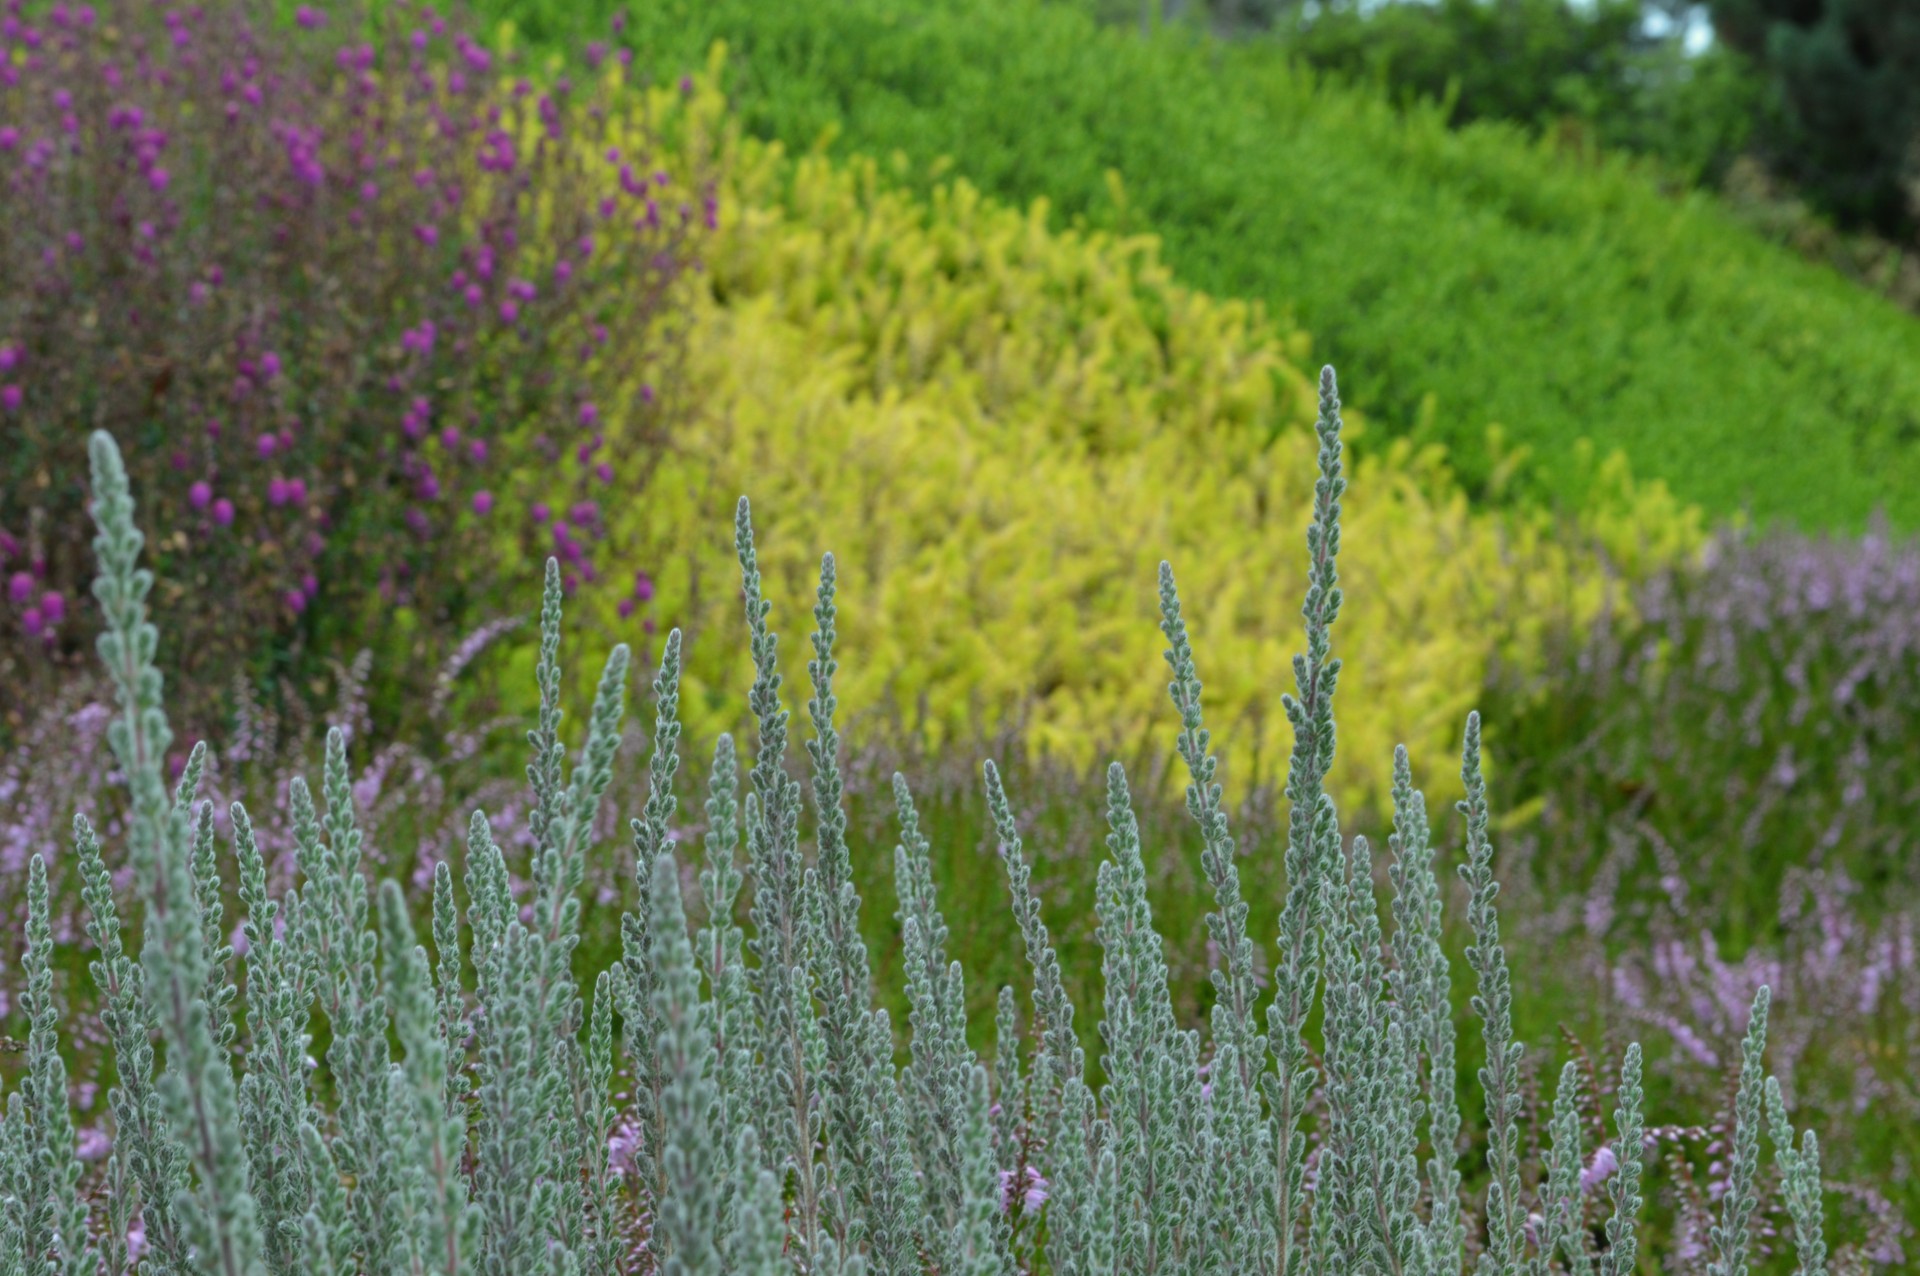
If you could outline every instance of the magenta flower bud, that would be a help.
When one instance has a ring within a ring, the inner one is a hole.
[[[58,591],[48,591],[42,596],[39,609],[49,627],[62,624],[66,616],[66,608],[64,598]]]
[[[545,523],[550,516],[550,507],[544,502],[535,502],[529,511],[534,523]]]
[[[456,427],[450,426],[444,428],[439,437],[443,447],[450,451],[457,446],[459,439],[459,432]]]
[[[431,247],[437,245],[439,236],[437,227],[424,223],[416,226],[415,231],[416,236],[424,246]]]
[[[25,605],[30,599],[36,584],[35,578],[27,571],[18,571],[9,578],[9,599],[16,605]]]
[[[467,304],[472,307],[478,307],[484,299],[484,292],[478,283],[468,285],[464,294]]]
[[[281,478],[277,476],[268,481],[267,495],[269,504],[276,507],[284,505],[288,498],[288,488],[286,482]]]
[[[209,418],[206,423],[205,428],[208,437],[212,439],[217,439],[221,436],[222,430],[221,422],[216,418]]]
[[[15,412],[21,407],[24,395],[22,387],[17,384],[0,385],[0,408],[9,413]]]
[[[235,511],[233,504],[229,499],[223,497],[215,500],[212,507],[213,522],[222,527],[230,526],[234,521]]]
[[[372,202],[378,197],[379,189],[378,184],[368,179],[362,183],[359,192],[363,201]]]
[[[484,463],[488,456],[488,448],[486,442],[480,439],[472,439],[469,444],[469,452],[472,460],[478,463]]]
[[[591,400],[581,403],[578,414],[581,426],[592,427],[598,419],[598,408]]]
[[[429,471],[421,477],[419,485],[419,493],[422,498],[429,501],[437,499],[441,490],[438,477]]]
[[[304,505],[307,495],[306,486],[302,478],[294,478],[287,481],[287,498],[289,503],[295,506]]]
[[[502,302],[499,309],[500,317],[503,323],[512,324],[516,322],[519,314],[519,306],[516,301],[509,299]]]
[[[621,598],[617,605],[618,614],[623,620],[631,617],[635,609],[635,601],[631,598]]]
[[[307,572],[303,577],[301,585],[302,591],[309,600],[317,595],[319,584],[315,575]]]
[[[256,445],[259,456],[263,459],[270,459],[274,454],[278,445],[276,437],[270,433],[261,435]]]
[[[170,173],[165,167],[156,165],[149,170],[147,177],[150,187],[156,192],[164,192],[170,183]]]
[[[474,493],[472,500],[472,510],[479,515],[484,516],[490,513],[494,505],[494,498],[490,491],[482,489]]]
[[[636,572],[633,595],[636,599],[643,603],[651,600],[654,596],[654,584],[649,574],[644,571]]]
[[[263,354],[259,363],[259,374],[262,380],[274,380],[279,374],[282,366],[279,357],[273,352],[269,351]]]
[[[308,604],[308,599],[302,591],[296,588],[287,591],[285,595],[285,601],[290,610],[296,614],[303,613]]]
[[[189,490],[189,503],[195,510],[205,510],[212,500],[212,490],[210,484],[204,480],[193,482]]]
[[[555,263],[554,272],[554,278],[557,285],[563,286],[569,282],[572,276],[573,268],[570,262],[563,259]]]
[[[9,344],[0,347],[0,373],[9,372],[19,365],[21,358],[20,349],[16,346]]]
[[[296,12],[296,23],[304,29],[310,30],[315,29],[324,24],[325,20],[325,15],[308,6],[300,6]]]
[[[612,466],[606,462],[600,462],[595,467],[595,474],[602,483],[611,484],[614,478],[614,472]]]
[[[21,135],[17,128],[9,126],[0,128],[0,151],[11,151],[17,147]]]
[[[38,608],[29,608],[22,614],[22,626],[29,637],[39,637],[43,631],[44,623],[42,615]]]

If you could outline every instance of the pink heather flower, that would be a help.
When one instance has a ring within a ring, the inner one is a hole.
[[[16,605],[25,605],[31,597],[37,582],[31,573],[24,571],[17,571],[10,577],[8,589],[10,600]]]
[[[366,180],[360,185],[359,192],[361,199],[365,202],[372,202],[378,198],[379,190],[378,184],[371,180]]]
[[[231,501],[223,497],[215,500],[212,507],[212,515],[215,523],[223,528],[229,526],[233,523],[235,516],[235,510]]]
[[[1029,1165],[1018,1171],[1020,1182],[1016,1185],[1016,1170],[999,1170],[1001,1205],[1003,1212],[1009,1211],[1017,1193],[1021,1196],[1025,1210],[1037,1210],[1048,1198],[1049,1182]]]
[[[475,492],[472,499],[472,508],[476,514],[484,516],[490,513],[494,505],[494,498],[490,491],[482,489]]]
[[[0,385],[0,408],[10,413],[17,411],[21,407],[23,400],[23,388],[17,384]]]
[[[203,479],[192,484],[189,490],[189,503],[195,510],[204,510],[212,501],[212,490],[210,484]]]
[[[56,626],[64,622],[66,615],[66,607],[64,598],[58,591],[47,591],[41,598],[39,609],[49,627]]]
[[[1618,1158],[1610,1145],[1604,1145],[1595,1152],[1591,1161],[1580,1173],[1580,1188],[1583,1195],[1593,1192],[1609,1179],[1619,1168]]]
[[[81,1130],[76,1141],[76,1154],[82,1161],[95,1162],[105,1158],[111,1150],[111,1138],[106,1132],[97,1126],[88,1126]]]

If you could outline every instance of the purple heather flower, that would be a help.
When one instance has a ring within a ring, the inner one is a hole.
[[[170,183],[170,172],[163,166],[156,165],[148,171],[147,177],[148,183],[155,192],[164,192]]]
[[[1610,1145],[1603,1145],[1594,1154],[1588,1165],[1582,1169],[1580,1176],[1580,1187],[1582,1194],[1591,1193],[1608,1180],[1619,1168],[1618,1159]]]
[[[422,244],[428,247],[433,247],[438,243],[439,233],[436,227],[431,224],[423,223],[416,226],[415,231],[416,236]]]
[[[19,363],[21,359],[21,352],[18,346],[10,345],[0,345],[0,373],[12,371]]]
[[[554,270],[554,277],[556,284],[563,286],[569,282],[572,276],[573,270],[571,263],[563,259],[555,263]]]
[[[519,316],[519,304],[510,298],[501,302],[499,309],[500,318],[503,323],[512,324],[516,322]]]
[[[272,433],[260,435],[256,445],[259,456],[263,459],[270,459],[274,454],[278,445],[277,439]]]
[[[229,499],[223,497],[215,500],[212,507],[212,515],[215,523],[222,527],[230,526],[234,522],[235,512],[233,504]]]
[[[22,614],[22,623],[24,630],[29,637],[39,637],[44,631],[44,621],[41,611],[37,608],[29,608]]]
[[[600,462],[595,467],[595,476],[603,483],[611,484],[614,478],[614,472],[612,466],[606,462]]]
[[[472,460],[478,463],[484,463],[488,456],[488,446],[484,440],[476,438],[469,441],[469,452]]]
[[[210,484],[204,480],[200,480],[193,483],[189,490],[189,503],[195,510],[205,510],[212,500],[212,490]]]
[[[8,384],[0,387],[0,408],[10,413],[16,411],[21,407],[23,400],[23,388],[17,384]]]
[[[494,498],[491,492],[484,489],[475,492],[472,499],[472,507],[475,513],[482,516],[489,514],[494,506]]]
[[[598,408],[591,400],[581,403],[578,413],[580,425],[588,427],[594,426],[598,418]]]
[[[301,28],[309,30],[315,29],[324,24],[326,19],[324,14],[308,6],[302,5],[296,12],[296,21]]]
[[[304,592],[297,588],[288,590],[284,596],[285,601],[290,610],[297,614],[304,612],[308,604],[308,599]]]
[[[66,619],[66,605],[63,595],[56,591],[48,591],[41,597],[39,609],[49,628],[61,624]]]
[[[281,370],[281,362],[276,353],[269,351],[263,354],[259,362],[259,374],[262,380],[273,380],[278,376]]]
[[[287,502],[289,494],[287,482],[280,477],[276,476],[269,480],[267,491],[267,498],[270,505],[277,507],[283,505]]]
[[[27,571],[18,571],[13,574],[9,580],[8,590],[10,599],[15,605],[24,605],[31,599],[36,583],[34,576]]]
[[[1001,1205],[1003,1212],[1010,1210],[1016,1195],[1021,1196],[1025,1210],[1038,1209],[1048,1198],[1049,1182],[1030,1166],[1024,1166],[1018,1171],[1019,1181],[1016,1185],[1016,1170],[999,1170]]]
[[[304,505],[307,498],[307,490],[303,479],[297,477],[287,481],[286,489],[288,502],[296,507]]]
[[[649,574],[644,571],[640,571],[635,574],[633,596],[642,603],[652,600],[655,591],[654,584]]]
[[[443,429],[439,437],[443,447],[450,451],[458,445],[459,439],[459,432],[456,427],[449,425]]]

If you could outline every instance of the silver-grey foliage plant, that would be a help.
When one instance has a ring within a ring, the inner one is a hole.
[[[1002,989],[993,1069],[968,1046],[964,979],[935,895],[932,854],[906,781],[897,776],[896,890],[909,1014],[908,1063],[896,1065],[895,1027],[875,1004],[846,834],[835,695],[835,562],[824,558],[813,619],[807,790],[788,770],[788,713],[744,499],[735,526],[754,672],[755,745],[743,780],[734,740],[716,741],[698,880],[703,909],[690,930],[674,824],[680,634],[669,635],[655,681],[650,800],[631,826],[639,878],[618,964],[583,987],[574,974],[582,877],[621,733],[629,651],[610,653],[575,763],[561,744],[561,578],[549,563],[541,619],[524,902],[488,815],[473,812],[461,880],[443,862],[434,873],[428,949],[396,884],[367,878],[342,737],[328,738],[320,789],[290,788],[299,883],[274,899],[246,810],[233,807],[231,855],[245,956],[231,947],[211,809],[196,799],[206,751],[197,746],[171,792],[161,778],[170,742],[132,500],[113,440],[91,441],[102,656],[119,696],[111,742],[131,793],[125,852],[141,917],[139,953],[128,952],[112,876],[86,819],[73,822],[106,1039],[113,1053],[112,1156],[96,1201],[83,1194],[54,1003],[45,864],[32,862],[24,976],[25,1070],[0,1123],[0,1276],[284,1276],[677,1273],[1202,1273],[1627,1276],[1637,1268],[1644,1134],[1639,1047],[1624,1056],[1610,1144],[1584,1151],[1574,1066],[1562,1073],[1538,1183],[1521,1173],[1522,1070],[1498,921],[1478,718],[1467,720],[1462,762],[1473,999],[1486,1046],[1478,1094],[1488,1132],[1485,1201],[1463,1198],[1452,993],[1429,819],[1404,749],[1396,754],[1384,921],[1372,847],[1343,835],[1326,780],[1334,760],[1342,453],[1332,370],[1323,373],[1303,653],[1295,658],[1284,897],[1265,998],[1194,659],[1170,567],[1158,583],[1188,808],[1201,833],[1216,995],[1206,1033],[1176,1019],[1128,779],[1117,763],[1107,775],[1108,860],[1098,874],[1098,939],[1104,954],[1098,1074],[1090,1072],[1010,795],[990,763],[983,776],[1032,977],[1030,1044],[1020,1046],[1016,998]],[[1774,1143],[1802,1273],[1826,1270],[1817,1141],[1795,1133],[1763,1064],[1767,993],[1755,1003],[1736,1095],[1728,1187],[1710,1241],[1715,1276],[1747,1273],[1762,1132]],[[1611,1215],[1596,1222],[1581,1200],[1601,1180]],[[751,935],[736,920],[741,888],[750,886]]]

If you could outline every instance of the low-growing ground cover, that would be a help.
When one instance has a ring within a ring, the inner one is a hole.
[[[1881,507],[1899,528],[1919,524],[1920,322],[1753,233],[1704,195],[1673,199],[1622,159],[1559,153],[1503,126],[1451,131],[1435,109],[1398,112],[1372,90],[1317,84],[1272,47],[1225,48],[1168,32],[1147,42],[1041,0],[800,0],[775,6],[746,0],[664,0],[626,12],[623,39],[663,75],[698,64],[716,37],[732,47],[731,92],[749,129],[802,150],[830,138],[833,153],[907,157],[898,179],[923,190],[953,172],[1018,206],[1045,198],[1052,217],[1155,233],[1180,280],[1223,297],[1257,298],[1312,333],[1319,349],[1338,352],[1377,429],[1446,442],[1451,464],[1480,492],[1500,470],[1486,428],[1535,450],[1542,467],[1534,498],[1578,508],[1586,487],[1575,440],[1626,450],[1634,469],[1717,514],[1787,519],[1810,529],[1859,528]],[[606,6],[488,0],[483,9],[549,30],[575,20],[604,30]]]

